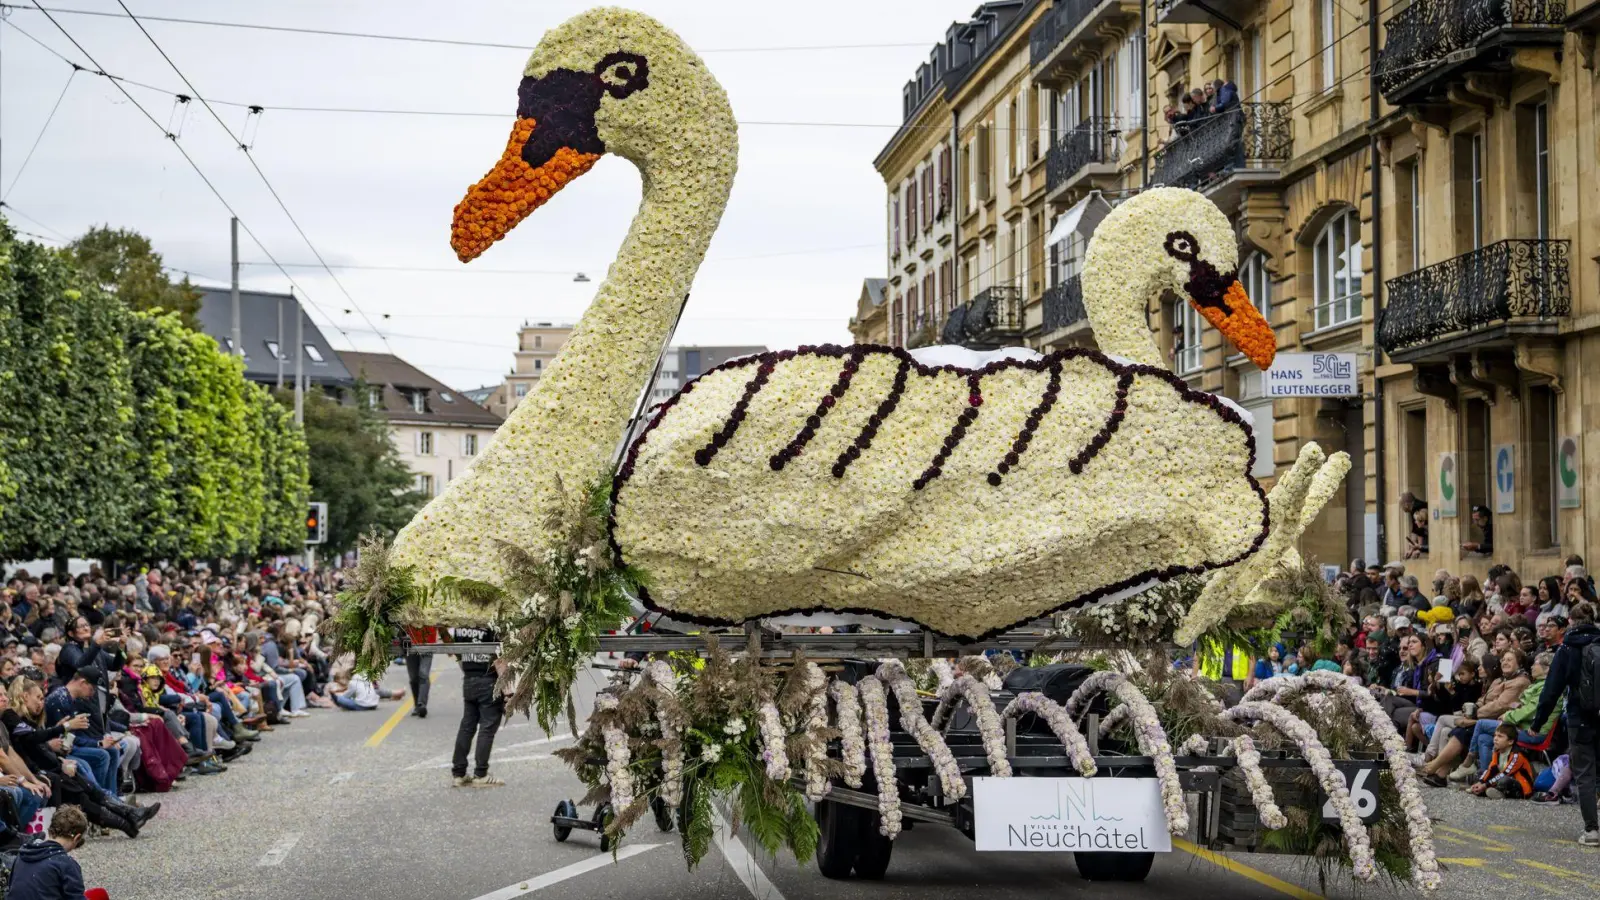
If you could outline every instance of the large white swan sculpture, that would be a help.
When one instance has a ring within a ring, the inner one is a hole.
[[[954,637],[982,636],[1053,610],[1116,596],[1156,579],[1228,567],[1255,554],[1268,532],[1268,500],[1250,473],[1253,443],[1244,417],[1224,400],[1191,389],[1165,369],[1144,314],[1149,298],[1170,291],[1182,296],[1264,369],[1274,355],[1272,331],[1235,280],[1236,244],[1229,222],[1208,200],[1188,190],[1153,189],[1125,201],[1102,223],[1089,249],[1084,273],[1085,307],[1103,353],[1067,350],[1032,361],[1000,360],[977,369],[923,366],[902,350],[874,346],[814,347],[748,357],[705,374],[668,402],[634,442],[615,478],[612,540],[619,557],[651,573],[650,604],[680,617],[729,623],[794,610],[856,611],[912,620]],[[395,539],[393,562],[413,567],[421,585],[449,577],[506,585],[503,543],[537,552],[552,540],[544,523],[563,491],[603,477],[723,211],[735,175],[735,120],[720,84],[678,36],[644,14],[598,8],[551,30],[532,53],[520,87],[517,121],[501,159],[456,208],[451,242],[463,262],[475,257],[606,152],[629,158],[643,173],[644,199],[616,261],[565,348],[469,471],[426,507]],[[483,617],[444,603],[415,613],[419,618]]]

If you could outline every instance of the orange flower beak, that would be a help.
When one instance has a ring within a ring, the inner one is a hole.
[[[476,258],[567,184],[591,168],[601,155],[580,152],[565,146],[560,147],[541,165],[536,167],[523,160],[523,151],[538,125],[534,118],[517,118],[502,157],[482,180],[473,185],[455,208],[450,243],[462,263]]]
[[[1250,299],[1239,282],[1235,280],[1226,291],[1221,306],[1205,306],[1190,300],[1200,314],[1227,337],[1236,347],[1260,369],[1267,370],[1275,357],[1276,339],[1271,326]]]

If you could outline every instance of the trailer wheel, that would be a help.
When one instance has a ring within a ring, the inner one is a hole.
[[[860,809],[860,829],[858,833],[858,844],[859,848],[854,867],[857,877],[866,880],[879,880],[883,879],[889,866],[894,844],[892,840],[880,833],[881,814]]]
[[[593,821],[599,834],[599,847],[602,853],[610,852],[614,844],[614,840],[607,830],[614,820],[613,808],[610,803],[602,803],[596,810]]]
[[[1147,878],[1153,866],[1155,853],[1074,852],[1074,860],[1081,877],[1090,881],[1142,882]]]
[[[661,832],[670,832],[675,828],[671,810],[663,800],[658,797],[652,800],[651,805],[656,823]]]
[[[576,818],[577,812],[575,805],[569,800],[559,801],[554,813],[554,817]],[[570,825],[553,824],[553,836],[557,842],[565,842],[571,834],[572,829]]]
[[[855,865],[860,848],[858,838],[863,811],[848,805],[825,799],[816,803],[814,815],[819,826],[819,837],[816,859],[819,870],[826,879],[846,879]]]

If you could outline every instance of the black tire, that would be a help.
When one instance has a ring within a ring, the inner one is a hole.
[[[857,877],[866,880],[880,880],[884,878],[890,863],[894,845],[894,841],[880,833],[881,815],[877,812],[860,810],[860,825],[857,839],[859,848],[854,867]]]
[[[661,832],[671,832],[674,828],[672,811],[663,800],[658,797],[652,800],[651,805],[656,823]]]
[[[559,801],[553,816],[568,818],[576,818],[576,806],[569,800]],[[565,842],[570,836],[572,828],[567,825],[553,824],[553,836],[557,842]]]
[[[613,806],[609,803],[604,803],[597,807],[593,820],[599,835],[599,847],[602,853],[610,852],[616,842],[608,832],[610,826],[614,818]]]
[[[1142,882],[1147,878],[1153,866],[1155,853],[1074,852],[1074,860],[1081,877],[1090,881],[1123,882]]]
[[[815,858],[821,875],[829,879],[846,879],[855,865],[860,848],[858,838],[863,810],[825,799],[816,803],[814,815],[819,826],[820,834]]]

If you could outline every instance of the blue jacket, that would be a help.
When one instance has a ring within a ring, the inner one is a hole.
[[[23,846],[18,854],[6,900],[84,900],[85,891],[80,864],[59,844],[48,840],[35,840]]]
[[[1240,100],[1237,86],[1231,82],[1226,82],[1217,92],[1213,100],[1213,108],[1216,113],[1224,112],[1240,104]]]
[[[1600,727],[1600,713],[1588,712],[1579,707],[1578,694],[1581,659],[1585,646],[1600,640],[1600,627],[1592,623],[1571,626],[1566,632],[1562,644],[1556,651],[1539,700],[1532,724],[1533,730],[1541,731],[1546,720],[1554,710],[1563,692],[1569,693],[1566,707],[1569,723],[1581,723],[1591,728]]]

